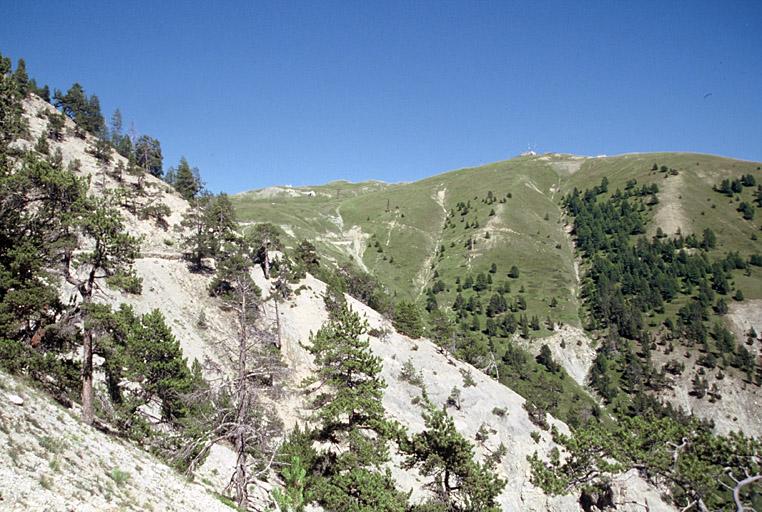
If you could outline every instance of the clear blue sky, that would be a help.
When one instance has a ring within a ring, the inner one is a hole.
[[[275,184],[311,184],[335,179],[400,181],[416,179],[447,170],[508,158],[533,145],[538,150],[594,155],[635,151],[690,150],[762,161],[762,2],[692,1],[663,2],[426,1],[268,2],[259,1],[181,2],[71,2],[0,0],[0,52],[13,58],[25,57],[31,76],[63,90],[76,81],[100,98],[105,114],[121,107],[126,123],[161,140],[167,168],[185,155],[202,173],[211,190],[232,192]]]

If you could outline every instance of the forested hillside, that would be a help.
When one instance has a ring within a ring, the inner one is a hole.
[[[34,83],[24,65],[0,56],[0,387],[3,391],[0,431],[7,440],[0,482],[23,481],[25,485],[0,491],[0,499],[16,511],[40,505],[35,495],[51,496],[57,507],[79,508],[91,502],[133,510],[176,503],[167,496],[189,492],[196,510],[221,505],[253,510],[436,512],[519,510],[736,510],[759,505],[762,464],[762,245],[759,241],[762,192],[760,164],[703,155],[667,153],[588,158],[557,154],[531,155],[402,184],[334,182],[312,188],[277,187],[231,196],[207,192],[200,172],[184,158],[166,170],[157,138],[125,131],[119,110],[107,125],[98,98],[76,83],[65,92]],[[144,497],[136,494],[144,481],[151,483]]]

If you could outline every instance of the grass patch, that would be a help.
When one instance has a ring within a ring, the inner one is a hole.
[[[130,478],[130,473],[119,468],[112,468],[108,475],[114,482],[117,486],[121,486],[125,484]]]

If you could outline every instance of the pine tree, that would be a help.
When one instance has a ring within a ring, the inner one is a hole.
[[[65,277],[68,282],[76,288],[80,295],[83,306],[82,311],[86,314],[98,281],[119,272],[123,272],[130,267],[134,259],[139,253],[140,241],[126,233],[121,215],[112,205],[114,200],[107,195],[97,198],[89,198],[81,210],[81,217],[72,219],[70,226],[72,230],[91,243],[92,249],[78,256],[75,261],[72,248],[68,247],[63,256]],[[82,420],[90,425],[93,421],[93,333],[85,327],[83,335],[82,384]]]
[[[416,339],[423,335],[423,324],[420,312],[415,304],[407,301],[400,301],[395,308],[393,323],[396,329],[400,332],[412,338]]]
[[[134,152],[137,165],[147,173],[157,177],[161,177],[163,173],[163,157],[160,143],[158,140],[147,135],[141,135],[135,143]]]
[[[403,512],[406,508],[406,499],[394,487],[394,482],[388,470],[382,469],[389,458],[387,443],[393,433],[392,426],[386,418],[382,400],[385,383],[380,375],[382,369],[381,360],[371,353],[368,340],[364,336],[368,326],[357,314],[344,305],[336,319],[328,322],[311,339],[310,351],[318,368],[315,377],[304,384],[320,383],[319,390],[313,400],[315,408],[313,419],[318,425],[317,438],[328,445],[313,464],[313,470],[319,471],[314,488],[315,497],[326,510]]]
[[[51,101],[49,85],[45,85],[41,87],[37,87],[36,81],[33,78],[31,81],[33,92],[39,96],[43,100],[48,103],[52,102]]]
[[[99,337],[93,350],[104,359],[102,366],[114,413],[112,420],[124,434],[143,440],[148,433],[147,422],[143,420],[141,408],[150,403],[158,403],[161,407],[162,421],[177,428],[190,411],[187,397],[202,381],[189,369],[178,342],[167,325],[161,312],[156,309],[140,317],[136,315],[130,306],[123,303],[118,311],[112,311],[108,305],[91,303],[88,307],[86,327]],[[124,380],[137,384],[133,386],[123,386]]]
[[[254,257],[254,262],[260,265],[263,271],[264,276],[269,279],[270,275],[270,251],[282,249],[280,238],[282,232],[278,227],[270,223],[256,224],[246,235],[249,242],[255,250]]]
[[[48,155],[50,148],[47,140],[47,136],[43,133],[41,133],[36,142],[34,148],[34,150],[42,155]]]
[[[315,247],[312,243],[307,240],[300,241],[295,250],[295,258],[300,262],[305,265],[308,271],[313,272],[320,266],[320,260]]]
[[[520,323],[521,335],[523,338],[528,339],[530,335],[529,330],[529,323],[527,319],[526,315],[521,315],[520,319]]]
[[[87,151],[95,157],[102,164],[107,164],[111,162],[113,149],[109,141],[104,138],[102,134],[96,138],[91,147],[89,147]]]
[[[96,95],[91,95],[86,102],[84,111],[75,121],[83,129],[92,134],[102,138],[106,131],[106,127],[103,115],[102,116],[99,99]]]
[[[17,139],[23,128],[22,106],[21,102],[22,96],[17,86],[16,82],[11,75],[12,67],[10,59],[3,57],[0,53],[0,160],[0,166],[4,166],[5,161],[7,157],[7,152],[9,144]]]
[[[63,114],[74,120],[78,128],[95,135],[100,134],[105,132],[105,123],[100,109],[100,105],[98,97],[94,95],[88,97],[84,89],[79,83],[74,83],[65,95],[59,90],[56,90],[54,94],[54,105],[62,110]]]
[[[282,512],[303,512],[307,502],[307,498],[305,490],[307,471],[301,458],[295,455],[291,457],[287,464],[281,471],[281,475],[284,481],[284,491],[276,488],[273,492],[273,497]]]
[[[174,175],[171,183],[180,195],[185,199],[190,201],[196,197],[202,189],[202,185],[197,179],[193,171],[187,161],[185,157],[181,157],[180,163],[177,168],[172,170]]]
[[[540,353],[536,359],[538,363],[543,365],[549,372],[554,373],[560,371],[560,365],[553,359],[552,354],[547,344],[543,344]]]
[[[13,75],[13,80],[15,81],[17,90],[21,97],[26,97],[29,92],[30,88],[30,84],[28,75],[26,71],[26,67],[24,59],[18,59],[17,67]]]
[[[407,469],[416,468],[423,476],[433,479],[428,486],[437,497],[429,503],[436,510],[445,510],[455,512],[498,512],[500,508],[496,500],[505,485],[504,481],[494,475],[494,460],[481,465],[474,461],[473,445],[460,434],[455,427],[453,419],[447,413],[445,408],[439,409],[435,407],[427,400],[424,416],[426,430],[413,436],[401,443],[401,449],[407,456],[403,464]]]
[[[181,395],[191,390],[192,378],[187,362],[183,358],[179,343],[166,323],[163,315],[158,309],[154,310],[142,316],[139,327],[131,332],[127,339],[126,353],[130,361],[129,372],[126,376],[129,380],[139,381],[143,392],[158,399],[162,407],[162,419],[166,421],[177,419],[182,413]]]
[[[6,171],[4,154],[0,145],[0,224],[0,339],[0,364],[12,371],[26,373],[61,398],[77,387],[77,363],[57,356],[71,351],[76,340],[66,336],[54,336],[52,328],[66,310],[59,297],[58,278],[51,272],[61,260],[59,251],[76,243],[68,229],[68,221],[78,214],[78,206],[86,188],[85,183],[70,173],[53,167],[50,163],[29,153],[15,163],[13,174]],[[7,77],[0,76],[0,86]],[[46,345],[47,351],[39,350]],[[6,113],[0,112],[0,119]]]
[[[188,251],[187,256],[190,261],[193,270],[198,271],[204,268],[203,259],[217,256],[223,243],[229,239],[236,225],[235,218],[235,213],[227,195],[221,194],[217,196],[204,195],[193,200],[181,223],[188,230],[182,241],[183,245]]]
[[[123,125],[123,120],[121,111],[117,108],[113,113],[111,117],[110,128],[110,132],[112,139],[112,143],[117,146],[122,135]]]
[[[65,121],[65,117],[61,114],[56,113],[48,114],[47,136],[51,139],[59,142],[63,140],[64,136]]]

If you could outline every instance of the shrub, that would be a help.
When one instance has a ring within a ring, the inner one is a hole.
[[[421,337],[423,333],[423,324],[420,312],[415,304],[405,301],[401,301],[395,308],[395,312],[393,322],[395,328],[400,332],[414,339]]]
[[[142,293],[142,278],[136,275],[133,270],[129,272],[119,272],[107,278],[106,279],[107,284],[111,287],[130,294],[139,295]]]
[[[400,380],[423,389],[424,383],[422,373],[417,369],[412,361],[412,359],[408,359],[403,365],[402,369],[399,376]]]
[[[108,476],[119,486],[123,485],[125,483],[131,478],[129,473],[118,468],[113,468],[110,472]]]
[[[475,387],[476,383],[470,370],[461,369],[460,372],[463,378],[463,383],[464,387]]]

